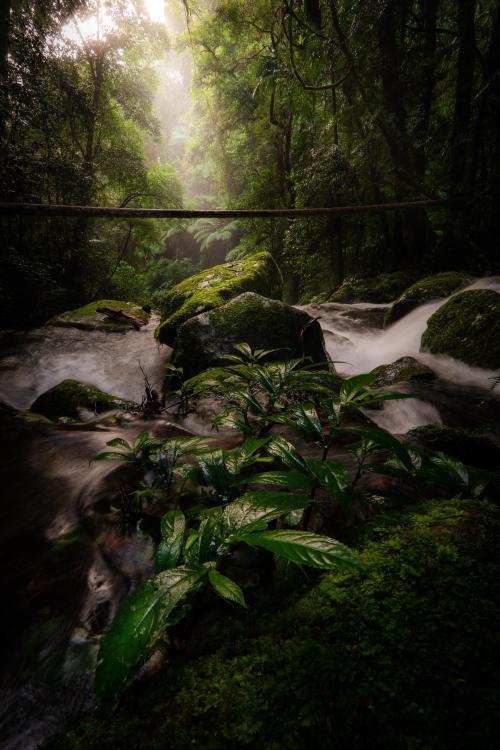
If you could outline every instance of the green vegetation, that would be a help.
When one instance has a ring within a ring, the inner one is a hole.
[[[124,410],[137,409],[139,405],[134,402],[125,400],[104,392],[92,386],[71,379],[67,379],[55,386],[38,397],[32,405],[30,411],[44,416],[50,419],[61,417],[79,418],[79,409],[86,409],[98,413],[117,409]]]
[[[498,508],[482,503],[452,500],[427,502],[415,513],[378,519],[370,532],[373,539],[360,557],[368,571],[366,576],[346,572],[330,573],[306,594],[304,581],[295,592],[295,604],[267,604],[273,614],[246,617],[226,635],[224,646],[185,665],[180,664],[130,690],[116,714],[85,721],[50,746],[55,750],[68,750],[142,747],[155,750],[167,744],[174,750],[198,745],[211,749],[240,747],[302,750],[306,747],[330,748],[332,743],[343,747],[376,748],[423,747],[468,748],[479,741],[486,746],[494,746],[499,696],[495,665],[500,655],[498,633],[500,607],[498,542],[500,521]]]
[[[386,326],[400,319],[424,302],[447,297],[470,281],[470,276],[464,273],[456,272],[444,272],[419,280],[402,293],[387,312],[384,321]]]
[[[422,337],[422,350],[429,351],[434,354],[446,354],[472,365],[494,369],[500,368],[500,293],[490,290],[471,290],[455,295],[429,318],[427,328]]]
[[[382,273],[373,278],[359,278],[354,277],[347,280],[329,297],[328,301],[332,302],[347,303],[369,302],[376,303],[388,303],[393,301],[415,276],[415,272],[409,271],[397,271],[390,273]]]
[[[179,326],[190,318],[222,305],[245,291],[251,291],[272,298],[282,298],[281,275],[270,253],[262,252],[251,256],[244,260],[222,264],[183,281],[168,292],[163,302],[161,323],[156,334],[161,343],[173,344]]]

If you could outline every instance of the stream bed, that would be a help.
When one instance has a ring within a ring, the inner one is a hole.
[[[0,747],[4,750],[30,750],[67,725],[92,706],[92,675],[98,640],[128,590],[150,571],[149,544],[139,535],[119,536],[109,517],[125,480],[124,467],[108,462],[88,463],[110,439],[119,436],[131,441],[143,429],[165,437],[188,432],[207,433],[210,424],[199,414],[190,415],[185,421],[162,418],[147,422],[131,415],[117,423],[105,420],[86,424],[39,424],[16,419],[12,410],[27,410],[39,395],[66,378],[75,378],[118,396],[140,402],[144,391],[144,370],[153,386],[161,384],[170,348],[158,346],[152,333],[158,321],[154,319],[144,328],[123,333],[47,327],[24,332],[3,332],[0,337],[3,354],[0,366],[0,399],[3,403],[1,436],[3,501],[0,513],[0,569],[2,584],[1,644],[4,676],[0,704]],[[470,367],[448,357],[419,353],[420,339],[430,315],[446,300],[423,304],[387,329],[382,329],[386,305],[310,304],[301,308],[320,320],[329,354],[341,376],[357,374],[408,355],[433,369],[438,378],[410,385],[419,398],[389,402],[372,418],[382,427],[398,435],[425,423],[474,428],[494,412],[500,417],[500,389],[491,390],[492,371]],[[500,291],[500,277],[475,281],[469,288],[493,288]]]

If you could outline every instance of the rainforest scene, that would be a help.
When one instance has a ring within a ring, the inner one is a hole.
[[[500,44],[500,0],[0,0],[0,443],[2,490],[0,530],[1,616],[0,749],[8,750],[494,750],[500,731]]]

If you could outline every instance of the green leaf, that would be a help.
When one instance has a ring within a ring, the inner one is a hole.
[[[247,484],[267,484],[296,489],[313,489],[317,484],[314,479],[302,473],[295,471],[270,471],[254,475],[243,480]]]
[[[132,453],[128,454],[112,451],[105,451],[96,455],[93,460],[119,460],[124,461],[131,462],[135,461],[135,457]]]
[[[178,563],[182,550],[186,523],[184,514],[180,511],[174,510],[165,514],[161,520],[161,527],[162,539],[157,549],[155,556],[155,572],[159,573],[167,569],[175,567]]]
[[[224,543],[228,544],[232,542],[233,535],[238,534],[243,530],[247,533],[252,529],[262,529],[271,521],[285,515],[294,510],[303,510],[311,501],[310,495],[303,493],[289,493],[270,491],[263,491],[259,492],[248,492],[235,501],[225,506],[223,516],[225,535]]]
[[[327,492],[332,499],[338,501],[345,515],[349,518],[351,511],[352,500],[351,489],[351,480],[347,469],[341,464],[331,461],[310,460],[306,461],[312,475],[317,479],[319,483]]]
[[[132,446],[126,441],[122,438],[117,437],[107,442],[106,445],[112,447],[116,447],[118,446],[123,447],[127,450],[130,451],[132,450]]]
[[[220,573],[215,569],[211,569],[208,574],[209,580],[216,593],[224,599],[238,604],[244,607],[247,607],[244,597],[243,591],[237,584],[227,577]]]
[[[267,451],[272,455],[280,459],[285,465],[294,470],[302,473],[309,474],[309,470],[305,461],[292,444],[284,438],[280,437],[276,437],[271,440],[267,447]]]
[[[246,543],[251,546],[262,548],[300,565],[305,565],[321,569],[329,569],[340,568],[348,571],[365,572],[366,567],[355,553],[347,546],[329,537],[314,534],[309,532],[285,530],[270,530],[255,533],[238,535],[237,540]]]
[[[195,588],[199,581],[207,572],[203,569],[193,570],[183,566],[160,573],[140,586],[127,598],[101,642],[98,656],[95,683],[95,690],[98,702],[101,705],[115,699],[138,668],[151,654],[174,609],[182,598]]]

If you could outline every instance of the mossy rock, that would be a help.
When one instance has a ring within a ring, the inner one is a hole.
[[[163,303],[161,321],[156,333],[158,340],[169,345],[173,345],[179,326],[191,318],[223,305],[243,292],[252,291],[274,299],[282,299],[282,278],[279,269],[270,253],[260,252],[241,260],[216,266],[189,278],[169,290]]]
[[[413,380],[431,380],[437,377],[433,370],[410,356],[402,357],[390,364],[378,366],[371,371],[375,378],[373,385],[378,386],[388,386],[396,383],[405,382]]]
[[[122,399],[102,391],[94,387],[72,379],[68,379],[63,381],[38,397],[30,408],[30,412],[52,419],[63,417],[78,418],[80,409],[86,409],[98,413],[117,409],[124,410],[136,409],[139,405],[134,402]]]
[[[189,319],[179,327],[171,362],[183,368],[185,377],[190,378],[208,368],[223,364],[224,355],[233,353],[233,344],[247,342],[252,348],[280,349],[267,359],[284,360],[295,357],[310,356],[314,362],[327,362],[327,357],[324,347],[323,335],[319,323],[304,312],[277,300],[272,300],[252,292],[245,292],[224,305]]]
[[[132,330],[130,324],[114,321],[110,321],[106,315],[97,312],[97,308],[104,307],[120,310],[141,320],[146,324],[149,319],[149,314],[141,307],[133,303],[125,301],[109,300],[99,300],[88,304],[80,308],[62,313],[53,318],[48,321],[47,325],[62,327],[74,327],[85,330],[96,330],[115,331],[119,332]]]
[[[328,301],[333,302],[351,304],[362,302],[381,303],[390,303],[410,284],[418,277],[418,272],[411,270],[404,270],[387,273],[383,273],[371,278],[352,277],[348,279],[330,296]]]
[[[465,285],[470,280],[470,276],[465,273],[456,271],[441,273],[419,280],[403,292],[394,303],[390,309],[386,312],[384,322],[386,326],[399,320],[421,304],[428,301],[439,299],[444,299]]]
[[[491,470],[500,470],[500,448],[489,438],[470,431],[447,427],[448,426],[426,425],[414,429],[409,432],[408,437],[422,447],[446,453],[470,466]]]
[[[131,750],[140,747],[146,750],[201,748],[208,750],[281,750],[330,749],[383,750],[447,748],[497,747],[500,700],[500,681],[497,665],[500,654],[500,509],[485,503],[453,500],[428,502],[417,514],[408,514],[389,529],[381,524],[361,557],[369,568],[366,576],[342,573],[327,574],[312,590],[287,607],[284,600],[275,596],[274,615],[252,617],[252,612],[221,648],[181,666],[169,665],[159,676],[132,685],[116,712],[84,721],[50,745],[51,750]]]
[[[437,354],[445,354],[463,361],[469,365],[492,369],[500,368],[500,294],[494,290],[468,290],[455,295],[431,316],[421,340],[421,350]]]

